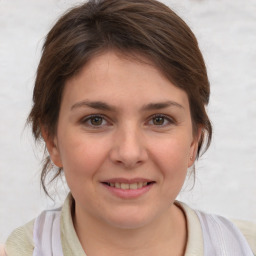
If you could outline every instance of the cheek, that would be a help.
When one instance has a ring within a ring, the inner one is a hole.
[[[103,146],[104,142],[100,140],[96,141],[88,136],[80,136],[82,135],[76,136],[74,132],[72,136],[63,136],[60,145],[60,154],[64,170],[67,180],[74,179],[78,180],[84,177],[90,178],[90,180],[94,178],[94,173],[99,169],[106,156],[106,147]]]
[[[162,198],[165,198],[166,202],[173,198],[173,200],[177,197],[181,190],[185,180],[187,174],[189,153],[189,148],[185,144],[181,144],[180,141],[172,141],[161,146],[155,147],[154,155],[155,157],[155,164],[157,165],[157,169],[161,172],[161,177],[160,183],[162,183],[161,189],[162,191]]]
[[[152,155],[155,156],[155,162],[159,167],[160,170],[162,170],[164,176],[168,176],[169,178],[178,177],[182,177],[186,174],[188,166],[188,162],[190,154],[190,143],[185,139],[178,139],[174,138],[176,139],[171,139],[162,141],[162,143],[154,143],[154,147],[152,147],[153,152]]]

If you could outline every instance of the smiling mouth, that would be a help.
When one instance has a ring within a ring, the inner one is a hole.
[[[109,182],[104,182],[102,183],[110,187],[126,190],[134,190],[142,188],[150,185],[156,182],[152,181],[150,182],[140,182],[128,184],[129,183],[125,183],[113,182],[115,183]]]

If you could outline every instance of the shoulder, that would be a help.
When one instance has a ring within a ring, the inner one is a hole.
[[[246,239],[252,249],[254,254],[256,255],[256,224],[255,222],[240,220],[232,220],[232,221],[238,228],[242,233]]]
[[[205,213],[201,211],[195,210],[191,208],[186,204],[181,202],[176,202],[181,206],[185,213],[187,219],[188,231],[190,236],[188,236],[188,242],[193,250],[190,252],[197,250],[197,252],[200,251],[200,253],[192,254],[190,255],[203,255],[202,251],[202,250],[206,253],[204,255],[211,255],[211,252],[215,252],[215,255],[240,255],[238,256],[244,255],[249,256],[256,255],[256,224],[252,222],[246,221],[231,221],[226,218],[217,215]],[[202,247],[203,249],[199,250],[198,247]],[[198,242],[199,239],[202,242]]]
[[[34,248],[42,245],[40,244],[41,240],[45,238],[50,239],[50,234],[53,226],[59,229],[59,222],[61,210],[59,207],[58,209],[52,210],[43,211],[37,218],[22,226],[14,230],[7,239],[5,245],[5,249],[7,256],[11,255],[12,256],[17,256],[24,255],[28,256],[33,255]],[[36,244],[38,246],[35,246],[35,242]]]
[[[204,239],[204,244],[206,249],[207,247],[210,252],[214,248],[221,252],[226,251],[235,253],[232,255],[253,255],[252,252],[253,248],[254,247],[250,246],[252,240],[256,241],[256,238],[252,231],[248,226],[249,225],[244,225],[243,230],[247,232],[247,237],[244,236],[242,231],[234,224],[229,220],[223,217],[216,215],[212,214],[208,214],[200,211],[195,211],[197,214],[200,221]],[[245,238],[249,237],[250,241]],[[254,250],[254,255],[256,253]]]
[[[28,255],[28,256],[33,254],[34,243],[33,242],[33,234],[34,220],[33,220],[28,223],[14,230],[8,238],[5,245],[5,250],[8,256],[9,255],[13,256],[24,255]]]

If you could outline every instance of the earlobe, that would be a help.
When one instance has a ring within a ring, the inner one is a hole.
[[[198,145],[201,138],[202,128],[203,127],[198,127],[198,131],[196,137],[195,135],[191,144],[190,151],[190,155],[188,163],[188,167],[191,167],[193,165],[197,155]]]
[[[57,137],[55,136],[53,137],[48,135],[48,134],[44,128],[42,128],[41,131],[42,136],[44,140],[48,151],[50,156],[51,160],[57,167],[62,168],[62,163],[58,147]]]

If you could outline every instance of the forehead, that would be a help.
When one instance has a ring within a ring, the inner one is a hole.
[[[79,73],[66,82],[65,88],[63,96],[63,100],[74,101],[89,99],[104,101],[113,101],[114,98],[117,103],[130,102],[130,106],[134,105],[137,98],[140,102],[151,101],[163,101],[174,100],[183,105],[188,105],[188,99],[186,93],[172,84],[156,67],[154,64],[147,59],[141,56],[129,56],[114,52],[106,52],[93,58],[83,67]]]

